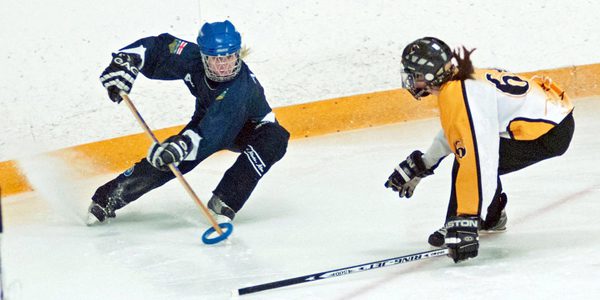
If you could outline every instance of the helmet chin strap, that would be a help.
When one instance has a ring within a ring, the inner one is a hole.
[[[409,90],[411,93],[416,100],[421,100],[422,97],[425,97],[430,95],[431,94],[429,90],[429,88],[417,88]]]

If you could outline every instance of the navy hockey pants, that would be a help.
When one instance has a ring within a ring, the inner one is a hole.
[[[230,207],[236,212],[240,210],[260,180],[274,164],[285,155],[290,134],[278,123],[263,123],[259,125],[250,123],[239,132],[234,144],[229,150],[241,152],[234,164],[226,172],[213,193],[218,196]],[[115,209],[119,209],[137,199],[149,191],[161,186],[175,177],[171,171],[164,172],[155,168],[144,158],[132,167],[104,185],[98,188],[92,198],[94,202],[104,204],[111,198],[116,204]],[[183,173],[189,172],[212,153],[205,155],[200,155],[196,161],[182,161],[177,168]]]
[[[522,141],[500,138],[498,180],[497,187],[494,198],[488,208],[488,216],[491,212],[500,214],[501,210],[499,211],[494,209],[498,204],[502,190],[500,175],[507,174],[524,168],[546,159],[562,155],[567,151],[573,136],[575,127],[574,119],[571,112],[557,125],[545,134],[535,140],[529,141]],[[446,220],[456,215],[457,205],[456,192],[454,188],[459,166],[455,159],[452,172],[452,186],[450,200],[447,213]]]

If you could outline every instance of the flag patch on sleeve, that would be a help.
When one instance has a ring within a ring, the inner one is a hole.
[[[169,49],[169,52],[172,54],[180,55],[185,47],[188,43],[182,40],[176,39],[173,42],[168,45]]]

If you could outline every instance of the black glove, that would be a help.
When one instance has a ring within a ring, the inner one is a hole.
[[[455,263],[465,260],[469,258],[475,258],[478,254],[479,243],[478,232],[478,224],[479,218],[475,216],[462,216],[460,217],[452,217],[446,224],[447,233],[445,237],[445,243],[450,251],[448,255],[453,259]]]
[[[422,158],[423,153],[417,149],[409,155],[406,159],[398,165],[385,183],[385,187],[393,190],[399,193],[400,198],[404,197],[409,198],[411,197],[417,184],[419,183],[420,179],[432,174],[433,174],[433,171],[427,169]]]
[[[194,146],[190,137],[186,135],[175,135],[168,138],[161,144],[154,143],[150,148],[147,157],[148,162],[153,166],[162,171],[170,170],[167,165],[172,163],[177,165],[186,158]]]
[[[110,64],[102,73],[100,77],[100,81],[107,90],[110,99],[114,102],[119,103],[123,100],[119,93],[122,91],[127,94],[131,91],[134,82],[139,72],[139,69],[142,61],[140,55],[120,52],[112,54],[113,58]]]

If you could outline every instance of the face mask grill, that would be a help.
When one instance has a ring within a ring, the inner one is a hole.
[[[228,81],[234,78],[240,72],[242,63],[240,57],[240,51],[236,51],[235,53],[227,55],[217,56],[211,56],[202,54],[202,59],[205,71],[206,76],[211,80],[217,82],[223,82]]]

